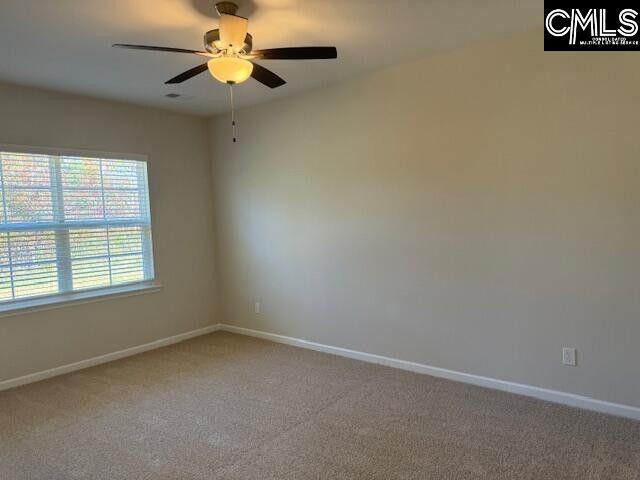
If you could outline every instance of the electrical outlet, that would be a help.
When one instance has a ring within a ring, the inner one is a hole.
[[[576,358],[576,349],[574,348],[569,348],[565,347],[564,349],[563,347],[563,364],[566,365],[571,366],[575,366],[577,365]]]
[[[254,313],[258,315],[261,314],[261,303],[258,301],[257,300],[254,304]]]

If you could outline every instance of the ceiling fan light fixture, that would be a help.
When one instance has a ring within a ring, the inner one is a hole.
[[[223,83],[234,84],[238,84],[247,80],[251,75],[253,71],[253,64],[247,60],[235,57],[222,56],[224,57],[214,58],[207,63],[209,71],[214,78]]]

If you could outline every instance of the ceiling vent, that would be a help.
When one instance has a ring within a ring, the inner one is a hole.
[[[182,95],[175,93],[168,93],[170,94],[166,94],[165,97],[173,99],[180,97]]]

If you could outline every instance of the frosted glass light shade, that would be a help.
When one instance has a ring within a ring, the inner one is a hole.
[[[224,83],[238,84],[244,82],[250,77],[253,70],[253,64],[246,60],[235,57],[221,57],[210,60],[208,63],[208,68],[213,77]]]

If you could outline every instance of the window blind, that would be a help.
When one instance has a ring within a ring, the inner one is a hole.
[[[0,151],[0,302],[120,285],[149,280],[154,278],[147,172],[146,163],[142,161]]]

